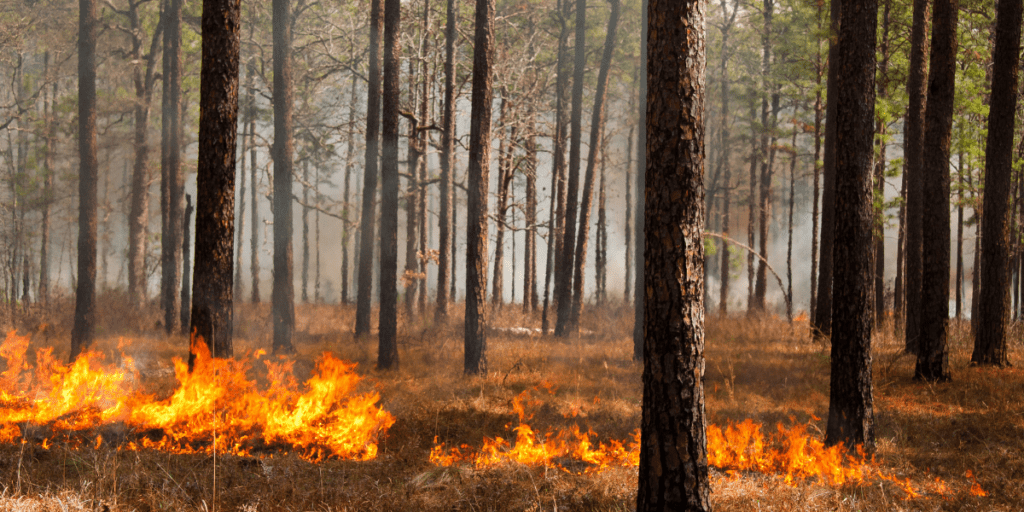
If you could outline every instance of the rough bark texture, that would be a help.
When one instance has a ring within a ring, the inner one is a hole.
[[[486,371],[486,341],[487,245],[487,216],[491,129],[491,119],[490,112],[492,101],[491,72],[494,48],[493,24],[494,20],[494,0],[477,0],[476,4],[471,106],[471,127],[468,170],[467,197],[466,306],[464,332],[464,373],[469,374],[479,374]]]
[[[999,0],[997,9],[996,34],[986,153],[984,208],[986,219],[982,236],[979,318],[972,358],[974,364],[1005,366],[1009,364],[1007,353],[1007,339],[1010,314],[1010,290],[1009,285],[1010,241],[1009,237],[1010,189],[1012,173],[1014,117],[1016,110],[1022,10],[1022,0]]]
[[[399,77],[400,70],[399,53],[400,16],[401,5],[400,0],[384,0],[383,86],[382,95],[383,102],[381,176],[380,271],[380,307],[377,369],[394,369],[398,367],[397,336],[397,268],[398,196],[399,186],[398,165]]]
[[[378,177],[378,165],[381,91],[380,52],[380,34],[383,22],[383,0],[371,0],[370,24],[369,66],[368,79],[365,163],[363,186],[361,220],[359,232],[360,238],[358,273],[357,306],[355,325],[355,336],[369,335],[371,328],[371,301],[372,297],[375,212],[375,199]]]
[[[927,73],[926,65],[927,50],[926,41],[928,0],[914,0],[913,6],[910,60],[907,82],[909,101],[905,125],[905,171],[907,178],[905,268],[905,350],[909,353],[917,353],[920,331],[922,262],[923,168],[923,160],[925,109],[927,98],[925,89]]]
[[[578,199],[581,161],[580,157],[582,130],[582,103],[586,54],[585,42],[586,24],[586,0],[575,0],[575,27],[574,64],[572,88],[570,131],[569,164],[564,217],[562,246],[558,261],[555,292],[557,314],[555,336],[566,336],[569,332],[572,304],[573,264],[575,260],[576,242],[576,226],[578,215]]]
[[[641,512],[660,511],[710,511],[705,409],[703,389],[704,371],[704,249],[702,234],[704,226],[704,144],[705,2],[701,0],[672,1],[651,0],[649,8],[650,39],[647,44],[650,60],[646,71],[651,85],[647,97],[647,154],[645,201],[645,330],[641,443],[637,510]]]
[[[200,99],[200,114],[195,237],[196,241],[190,328],[189,368],[193,366],[198,345],[204,342],[214,357],[232,357],[232,321],[234,205],[238,96],[240,0],[204,0],[202,20],[202,57]]]
[[[604,123],[606,93],[620,10],[619,0],[610,0],[611,6],[601,64],[599,71],[592,115],[587,165],[582,200],[579,213],[579,228],[573,265],[573,279],[572,300],[567,327],[569,332],[576,333],[579,329],[579,324],[583,303],[585,276],[585,268],[591,212],[593,200],[595,179],[595,168],[598,158],[598,152],[601,146],[601,134]]]
[[[949,379],[947,327],[949,322],[950,214],[949,208],[950,186],[949,160],[954,100],[959,0],[935,0],[934,7],[924,146],[922,197],[923,201],[922,222],[922,263],[920,327],[915,378],[930,381],[944,381]]]
[[[96,317],[95,297],[96,293],[97,206],[97,190],[98,164],[96,138],[96,49],[97,37],[96,0],[79,0],[78,83],[79,149],[80,168],[79,175],[78,266],[74,322],[71,337],[70,360],[74,360],[91,345],[94,336]]]
[[[293,136],[292,105],[293,97],[291,45],[291,0],[273,0],[273,53],[274,75],[273,103],[274,111],[274,141],[272,149],[274,165],[274,193],[273,197],[274,233],[273,279],[272,290],[273,350],[274,354],[295,352],[292,337],[295,326],[292,235],[292,201]]]
[[[446,321],[448,317],[449,294],[448,290],[449,282],[455,280],[451,270],[451,264],[453,248],[451,232],[452,219],[454,134],[455,44],[456,11],[455,0],[446,0],[445,59],[444,69],[445,73],[442,124],[442,143],[440,157],[439,214],[439,237],[435,321],[439,323]]]
[[[873,229],[872,169],[875,92],[875,49],[878,2],[871,0],[843,4],[836,56],[832,63],[836,70],[835,96],[829,96],[836,107],[835,176],[835,221],[831,351],[830,402],[826,438],[828,444],[842,443],[849,448],[861,444],[869,451],[873,449],[874,439],[871,369]]]
[[[833,274],[833,255],[836,193],[835,188],[835,171],[836,103],[833,99],[838,93],[835,88],[838,66],[830,65],[828,70],[827,87],[825,142],[823,164],[823,184],[820,247],[814,322],[813,329],[815,337],[831,335]],[[833,36],[829,49],[829,62],[834,63],[839,60],[836,37],[841,27],[841,19],[840,2],[832,2],[830,9],[830,23]]]
[[[164,114],[168,118],[166,126],[167,151],[166,168],[162,174],[166,183],[167,205],[163,213],[166,218],[166,223],[162,236],[162,287],[166,333],[176,332],[189,324],[181,322],[182,311],[190,311],[190,304],[181,300],[182,281],[190,277],[181,273],[187,253],[183,248],[184,214],[184,178],[181,166],[182,118],[181,95],[182,66],[181,59],[181,24],[182,0],[169,0],[169,10],[166,16],[164,66],[164,92],[168,97]]]

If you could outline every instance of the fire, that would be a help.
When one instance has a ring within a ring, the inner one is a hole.
[[[394,417],[379,407],[379,393],[355,393],[360,378],[354,371],[355,365],[340,360],[327,352],[320,357],[313,376],[301,386],[294,379],[291,362],[263,360],[268,370],[270,385],[262,391],[246,375],[252,364],[248,358],[233,360],[212,358],[207,350],[198,350],[194,372],[188,373],[187,364],[178,358],[173,360],[177,387],[171,396],[163,400],[143,392],[138,385],[139,375],[131,358],[123,355],[119,366],[108,365],[101,354],[87,353],[68,366],[54,359],[51,348],[37,351],[34,372],[25,362],[29,339],[10,332],[0,349],[0,358],[7,360],[7,370],[0,374],[0,442],[12,443],[25,436],[24,425],[44,425],[53,431],[85,433],[93,429],[124,428],[136,435],[124,446],[129,449],[152,448],[178,453],[228,453],[246,455],[277,448],[296,451],[309,460],[336,458],[367,460],[376,457],[378,439],[395,421]],[[96,448],[103,444],[102,435],[95,440]]]

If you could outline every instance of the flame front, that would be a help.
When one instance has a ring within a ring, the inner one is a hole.
[[[80,432],[120,423],[142,436],[126,444],[129,449],[152,448],[178,453],[217,452],[247,455],[260,450],[279,448],[297,451],[307,459],[339,458],[365,460],[376,457],[378,439],[395,421],[392,415],[378,406],[380,395],[375,392],[360,394],[354,392],[360,378],[354,371],[355,366],[326,353],[320,357],[313,376],[300,387],[292,374],[291,363],[266,360],[270,384],[264,391],[246,377],[250,361],[212,358],[200,343],[193,373],[189,373],[185,361],[173,359],[178,386],[170,397],[160,400],[137,389],[138,373],[131,358],[123,357],[119,369],[104,364],[101,354],[87,353],[68,366],[56,361],[50,349],[37,351],[34,373],[24,361],[29,339],[10,332],[0,350],[0,358],[7,360],[7,370],[0,374],[0,442],[13,442],[23,435],[21,424],[46,425],[54,431]]]

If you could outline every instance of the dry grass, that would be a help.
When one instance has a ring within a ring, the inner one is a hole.
[[[639,424],[640,366],[631,361],[631,310],[612,307],[588,310],[585,328],[594,334],[571,340],[493,332],[487,341],[488,374],[471,378],[462,375],[461,312],[449,326],[433,326],[430,315],[400,325],[400,369],[391,373],[374,371],[376,340],[352,338],[353,309],[324,306],[299,306],[297,334],[299,378],[311,371],[315,357],[325,349],[359,364],[358,371],[382,393],[384,407],[397,417],[375,461],[309,463],[290,453],[262,459],[122,451],[109,447],[73,450],[58,441],[49,451],[33,444],[0,447],[0,509],[33,511],[286,510],[302,511],[497,510],[633,510],[637,470],[618,468],[594,475],[569,474],[561,470],[515,466],[484,470],[433,467],[427,457],[435,436],[446,444],[479,446],[483,436],[511,438],[516,417],[511,408],[512,398],[529,388],[540,402],[530,423],[540,427],[578,424],[598,433],[600,439],[625,439]],[[970,344],[962,326],[956,325],[951,343],[952,384],[928,385],[912,381],[913,363],[892,334],[878,334],[875,343],[875,405],[879,465],[925,489],[937,476],[949,483],[952,493],[909,499],[895,487],[876,483],[833,488],[815,483],[786,486],[780,477],[750,473],[729,477],[712,470],[715,510],[1018,510],[1024,501],[1024,376],[1019,369],[969,369]],[[792,419],[824,429],[828,398],[828,351],[808,338],[804,331],[778,320],[708,319],[706,396],[710,423],[752,418],[770,425]],[[132,337],[131,346],[151,390],[167,393],[174,380],[165,376],[171,357],[185,355],[185,338],[163,336],[155,313],[102,319],[99,349],[116,353],[119,337]],[[33,345],[54,344],[66,354],[70,321],[66,304],[48,312],[28,312],[17,326],[24,332],[33,332]],[[241,306],[236,312],[236,353],[269,347],[271,334],[269,305]],[[492,327],[540,327],[540,316],[523,315],[517,306],[492,314]],[[965,471],[972,470],[989,497],[970,496]],[[105,297],[103,311],[127,311],[121,297]],[[1020,333],[1015,333],[1010,359],[1021,361]]]

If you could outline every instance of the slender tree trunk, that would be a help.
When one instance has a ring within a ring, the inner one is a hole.
[[[721,243],[719,314],[724,316],[728,314],[728,299],[731,277],[730,254],[728,242],[729,234],[731,198],[731,166],[729,162],[730,125],[729,116],[730,84],[728,72],[729,40],[730,32],[738,11],[738,4],[734,4],[731,16],[728,11],[727,0],[721,0],[724,21],[721,29],[722,47],[720,55],[719,70],[721,90],[721,112],[720,121],[721,125],[719,145],[720,153],[717,164],[716,175],[724,172],[723,176],[722,221],[721,232],[723,236]]]
[[[633,361],[643,361],[646,342],[644,329],[647,299],[646,294],[646,227],[646,208],[647,128],[648,85],[649,11],[650,0],[641,0],[640,86],[639,97],[643,99],[638,112],[639,117],[638,126],[642,127],[638,132],[637,157],[637,190],[636,215],[634,227],[635,233],[635,259],[633,353]],[[702,218],[702,213],[697,213],[698,218]]]
[[[79,0],[78,78],[79,156],[80,165],[79,178],[78,266],[74,323],[71,335],[70,360],[74,360],[90,346],[94,337],[96,309],[95,303],[96,287],[97,209],[97,190],[98,164],[96,138],[96,53],[97,33],[96,0]]]
[[[350,305],[349,294],[349,272],[350,268],[349,255],[349,248],[351,244],[351,230],[352,222],[349,215],[351,210],[350,180],[354,164],[354,147],[356,114],[357,92],[358,79],[353,75],[349,109],[348,130],[347,134],[345,174],[344,183],[344,208],[343,212],[341,282],[340,298],[343,305]]]
[[[790,164],[790,182],[788,212],[787,260],[787,296],[791,298],[787,302],[787,318],[790,323],[793,319],[793,303],[792,299],[793,293],[792,262],[793,234],[793,224],[795,197],[795,192],[797,153],[797,148],[796,144],[798,131],[795,126],[791,144],[792,150]],[[796,110],[794,105],[794,115]]]
[[[418,281],[415,277],[418,272],[417,253],[418,234],[417,236],[419,206],[418,181],[418,171],[420,163],[420,153],[416,121],[411,121],[409,125],[407,153],[408,157],[407,177],[407,190],[405,194],[406,217],[405,264],[404,275],[401,279],[404,285],[404,308],[407,319],[412,319],[414,315],[415,298],[417,291]],[[408,59],[410,101],[413,105],[417,104],[416,69],[414,59]]]
[[[881,117],[876,116],[877,121],[875,130],[878,140],[878,151],[874,167],[874,198],[881,204],[876,212],[874,244],[874,301],[875,325],[880,329],[885,319],[885,210],[884,206],[885,194],[885,174],[887,147],[886,134],[887,126]],[[889,33],[891,0],[883,0],[882,29],[881,45],[878,51],[881,58],[877,72],[877,97],[884,101],[888,99],[888,69],[890,51],[889,44],[890,37]]]
[[[302,225],[302,263],[300,280],[301,282],[301,299],[303,303],[309,303],[309,297],[308,289],[309,277],[310,255],[309,216],[310,210],[309,205],[309,176],[308,159],[303,161],[302,186],[302,204],[301,209],[302,213],[301,217]]]
[[[984,208],[987,216],[981,240],[982,245],[980,315],[972,359],[973,364],[1008,366],[1007,334],[1009,319],[1009,299],[1008,278],[1009,250],[1008,207],[1010,203],[1009,193],[1012,175],[1012,156],[1014,116],[1017,109],[1017,95],[1022,5],[1021,0],[1000,0],[997,5],[996,36],[986,152]]]
[[[256,116],[255,89],[254,84],[249,93],[249,100],[248,109],[253,110],[250,116],[249,133],[250,140],[249,144],[250,152],[249,160],[250,166],[250,197],[252,205],[250,209],[251,217],[250,258],[252,287],[251,294],[251,302],[257,304],[261,301],[260,286],[259,241],[259,211],[257,199],[258,194],[257,167],[257,156],[255,132],[256,128]],[[255,69],[254,63],[250,61],[248,65],[251,69]]]
[[[904,171],[901,181],[901,187],[900,196],[902,200],[900,205],[899,214],[899,221],[897,247],[896,273],[894,285],[894,329],[898,332],[904,332],[903,319],[905,300],[906,221],[906,209],[907,175]]]
[[[928,0],[914,0],[910,54],[910,65],[908,70],[907,87],[909,98],[905,132],[905,172],[907,177],[905,269],[906,278],[905,295],[906,318],[905,327],[905,351],[916,355],[919,346],[922,284],[923,204],[923,168],[924,148],[927,69],[927,18]]]
[[[515,136],[515,128],[511,130],[512,135],[507,139],[505,133],[509,110],[513,107],[507,99],[507,91],[502,90],[502,99],[499,110],[498,185],[497,195],[498,203],[495,214],[496,226],[494,264],[491,291],[492,304],[496,309],[500,309],[503,302],[504,246],[504,238],[509,190],[512,179],[512,147]]]
[[[757,187],[757,169],[759,150],[758,145],[757,128],[753,120],[757,118],[753,96],[750,101],[751,147],[749,177],[749,188],[747,238],[748,247],[754,248],[757,205],[756,195]],[[751,251],[747,252],[747,276],[748,286],[747,309],[748,314],[754,311],[754,298],[755,254]]]
[[[191,237],[192,216],[194,209],[191,200],[191,195],[185,194],[185,207],[182,222],[182,280],[179,298],[183,307],[180,308],[180,318],[181,334],[188,335],[191,323],[191,291],[192,275],[191,264],[192,260]]]
[[[816,320],[818,266],[819,258],[819,237],[821,182],[822,167],[821,163],[823,107],[822,88],[822,80],[824,73],[824,66],[822,59],[821,42],[819,41],[816,47],[815,63],[816,89],[814,108],[814,143],[812,219],[811,260],[809,313],[809,325],[813,326],[817,325]],[[820,33],[822,27],[824,2],[818,2],[817,7],[817,27]]]
[[[181,322],[182,315],[190,313],[190,301],[183,302],[181,294],[183,280],[191,277],[180,273],[187,253],[183,252],[184,179],[181,166],[182,126],[181,84],[182,78],[181,47],[181,30],[182,0],[169,0],[169,10],[165,15],[163,69],[163,88],[167,99],[163,116],[166,120],[164,125],[166,144],[166,166],[162,171],[162,187],[167,195],[166,206],[162,211],[164,228],[161,234],[162,289],[164,310],[164,324],[168,334],[188,328],[189,322]]]
[[[399,184],[398,159],[399,112],[400,34],[401,5],[400,0],[384,0],[383,85],[382,97],[383,101],[381,177],[380,270],[380,299],[379,318],[378,369],[397,369],[399,361],[397,347],[397,265],[398,201]]]
[[[471,111],[471,126],[468,180],[466,282],[466,305],[464,335],[464,373],[473,375],[486,372],[486,291],[487,263],[487,215],[491,129],[490,113],[492,100],[491,73],[494,49],[494,0],[477,0],[476,4]]]
[[[455,0],[446,0],[445,59],[445,75],[442,123],[442,143],[440,159],[441,171],[439,189],[440,196],[439,207],[439,246],[435,322],[442,323],[447,321],[450,294],[448,290],[449,283],[454,284],[454,261],[452,257],[454,248],[452,234],[454,182],[453,184],[454,128],[455,37],[456,17]]]
[[[836,175],[835,171],[836,161],[836,127],[838,122],[836,116],[836,101],[829,100],[826,105],[826,123],[823,165],[824,175],[823,189],[819,262],[814,325],[815,337],[830,336],[832,331],[833,250],[835,230]],[[828,70],[826,98],[837,98],[839,92],[835,89],[838,72],[837,66],[831,64]],[[837,34],[841,28],[841,17],[840,2],[832,2],[830,9],[830,21],[832,34]],[[829,62],[836,63],[842,58],[837,53],[837,44],[832,42],[829,49]]]
[[[293,132],[292,108],[293,96],[292,67],[291,0],[273,0],[273,42],[274,84],[273,93],[274,123],[274,141],[272,150],[274,163],[274,193],[273,197],[274,241],[272,300],[273,320],[273,353],[295,353],[292,337],[295,326],[292,237],[293,222],[292,217]]]
[[[963,195],[964,188],[963,169],[963,152],[958,153],[958,181],[959,185],[957,193],[957,234],[955,282],[955,317],[958,321],[962,319],[963,275]]]
[[[947,328],[949,319],[950,218],[949,207],[950,188],[949,160],[955,81],[959,0],[936,0],[934,4],[929,80],[923,155],[923,218],[929,222],[922,222],[922,263],[920,333],[915,378],[927,381],[949,381]]]
[[[567,326],[568,332],[577,334],[583,305],[585,267],[595,176],[595,168],[601,143],[600,138],[604,123],[606,93],[620,10],[619,0],[610,0],[611,10],[609,17],[604,50],[598,76],[594,107],[592,113],[590,138],[586,173],[582,200],[579,212],[579,230],[574,253],[572,301]],[[584,23],[586,19],[578,17],[577,23]],[[577,42],[582,45],[582,37]]]
[[[871,373],[872,300],[871,293],[872,238],[872,155],[875,96],[877,1],[864,0],[858,3],[842,3],[837,49],[833,66],[844,71],[836,74],[835,96],[829,96],[830,103],[835,103],[836,130],[834,167],[835,185],[834,262],[832,310],[830,400],[826,439],[828,445],[863,446],[869,453],[874,447],[873,405]]]
[[[369,47],[369,65],[365,162],[360,223],[360,238],[356,319],[355,324],[355,333],[357,337],[369,334],[371,329],[371,304],[373,284],[373,258],[375,215],[375,199],[377,187],[381,93],[380,48],[380,34],[383,22],[383,0],[371,0]]]
[[[775,91],[776,87],[772,76],[772,57],[774,0],[763,0],[762,68],[761,127],[761,145],[759,153],[760,167],[758,206],[759,250],[760,257],[757,263],[754,291],[753,311],[764,312],[766,308],[767,274],[766,261],[767,257],[771,201],[771,183],[773,176],[774,145],[777,114],[778,93],[772,92],[772,107],[769,111],[769,102],[768,91]],[[769,130],[769,113],[772,118],[771,127]]]
[[[54,201],[54,170],[53,157],[56,150],[56,143],[57,127],[55,106],[58,89],[58,81],[54,80],[51,93],[44,90],[45,142],[43,169],[44,174],[41,223],[40,228],[40,270],[38,288],[38,300],[45,306],[49,304],[49,253],[51,218],[51,207]],[[50,72],[50,54],[48,50],[44,55],[45,76],[47,80],[51,79]]]
[[[236,249],[235,259],[234,296],[239,301],[243,300],[242,285],[242,278],[243,256],[242,252],[245,221],[246,178],[247,170],[246,162],[249,138],[248,130],[250,123],[250,116],[252,112],[248,107],[248,99],[247,97],[242,124],[241,143],[241,160],[237,171],[240,177],[240,182],[238,195],[239,205],[237,216],[237,224],[235,245]],[[247,67],[247,89],[251,91],[254,78],[251,67]]]
[[[646,98],[648,113],[648,152],[652,158],[647,162],[645,282],[649,295],[645,308],[644,327],[645,331],[641,446],[637,500],[637,511],[704,511],[711,510],[703,384],[704,373],[703,240],[705,194],[703,185],[704,149],[705,2],[698,0],[674,1],[652,0],[649,8],[651,31],[647,46],[650,56],[647,72],[652,84]]]
[[[597,303],[602,306],[606,300],[607,270],[607,225],[605,180],[606,172],[608,140],[602,127],[600,182],[599,188],[597,233],[598,239],[595,257],[595,264],[597,287]]]
[[[555,286],[553,300],[557,306],[562,289],[557,277],[564,271],[562,256],[564,239],[565,209],[567,199],[565,145],[569,123],[568,97],[569,93],[569,52],[568,41],[569,33],[568,16],[570,5],[568,0],[559,0],[558,7],[560,30],[558,41],[556,87],[556,123],[553,143],[552,208],[552,221],[549,225],[548,260],[545,281],[544,304],[542,314],[542,330],[546,335],[549,325],[548,309],[550,281],[554,278]]]
[[[193,368],[200,344],[204,344],[213,357],[231,357],[233,353],[232,342],[233,319],[232,300],[235,171],[238,95],[240,0],[204,0],[202,23],[202,62],[200,95],[202,115],[199,128],[199,154],[197,174],[196,233],[194,284],[191,309],[189,367]]]
[[[536,242],[537,206],[537,193],[536,189],[537,171],[536,113],[534,104],[530,102],[529,106],[526,142],[525,146],[526,156],[526,217],[525,221],[526,227],[524,250],[525,267],[523,289],[523,305],[524,313],[536,312],[538,308],[537,273],[537,246]]]
[[[633,221],[632,204],[633,192],[632,188],[633,172],[633,156],[635,125],[629,122],[629,130],[627,138],[625,189],[625,222],[623,226],[625,238],[625,277],[623,297],[623,302],[628,305],[631,301],[632,274],[634,263],[634,246],[632,227]],[[631,94],[628,110],[632,114],[636,109],[635,94]],[[637,79],[638,69],[634,76],[634,83]]]
[[[582,108],[583,86],[586,58],[585,36],[586,30],[586,0],[575,0],[575,24],[574,67],[572,89],[568,183],[567,181],[563,239],[559,262],[557,267],[560,271],[556,277],[556,287],[555,291],[557,312],[555,336],[566,336],[571,326],[570,320],[573,301],[573,268],[576,250],[576,223],[580,211],[578,202],[580,171],[580,155],[582,132]]]
[[[426,312],[427,282],[427,261],[426,257],[428,248],[427,225],[427,182],[429,158],[428,151],[430,146],[429,141],[430,131],[424,126],[417,129],[418,150],[420,161],[418,168],[418,212],[417,219],[419,239],[418,243],[421,254],[417,254],[416,260],[418,272],[417,283],[418,292],[417,297],[418,308],[422,312]],[[424,125],[429,124],[430,114],[428,108],[430,101],[428,94],[430,79],[427,59],[430,22],[430,0],[424,0],[423,25],[419,52],[422,63],[420,89],[419,118]]]

